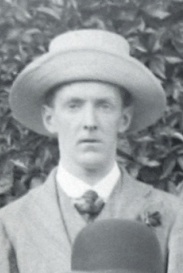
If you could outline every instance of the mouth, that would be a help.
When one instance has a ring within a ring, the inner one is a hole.
[[[97,139],[85,138],[87,139],[83,139],[78,142],[81,144],[97,144],[101,142],[102,141],[100,141]]]

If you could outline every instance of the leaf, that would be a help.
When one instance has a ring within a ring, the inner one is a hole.
[[[173,28],[172,26],[171,37],[171,41],[172,43],[175,47],[179,54],[181,54],[182,57],[183,55],[183,22],[179,21],[181,22],[178,22]]]
[[[133,9],[127,9],[128,8],[121,10],[121,11],[118,16],[117,19],[120,20],[118,19],[125,21],[134,21],[135,18],[137,14],[137,10]]]
[[[143,7],[143,9],[149,16],[154,18],[156,19],[163,20],[167,18],[167,17],[171,15],[170,14],[167,10],[163,9],[162,4],[161,6],[162,2],[161,1],[157,2],[153,1],[155,2],[148,3],[147,5]]]
[[[36,28],[32,28],[27,30],[23,33],[30,35],[40,34],[41,33],[40,29]]]
[[[18,41],[21,36],[22,32],[22,29],[20,28],[14,28],[16,29],[12,29],[8,32],[7,37],[7,41]]]
[[[171,136],[174,138],[178,138],[177,139],[183,142],[183,134],[182,134],[178,132],[172,132]]]
[[[173,64],[178,64],[183,62],[183,59],[179,58],[180,57],[170,56],[165,56],[165,59],[168,63]]]
[[[130,43],[131,49],[132,50],[134,49],[140,52],[145,53],[147,52],[147,50],[142,44],[139,40],[139,38],[135,36],[136,37],[129,37],[128,42]]]
[[[136,139],[137,142],[153,142],[154,140],[152,137],[147,135],[148,136],[144,136]]]
[[[32,36],[26,33],[24,33],[23,35],[22,33],[21,40],[23,42],[29,44],[32,42]]]
[[[161,33],[160,33],[154,32],[156,33],[152,33],[149,37],[148,42],[148,47],[150,51],[154,53],[161,50],[162,47],[161,42]],[[163,56],[156,54],[155,58],[161,60]]]
[[[170,13],[166,11],[162,10],[150,10],[152,11],[148,14],[151,16],[155,18],[157,18],[161,20],[162,20],[168,17],[169,15],[170,17]]]
[[[63,6],[64,4],[64,0],[49,0],[53,3],[52,4],[60,6]]]
[[[139,44],[136,44],[135,43],[134,48],[140,52],[145,53],[147,52],[147,49],[143,46]]]
[[[15,12],[14,10],[14,15],[17,20],[18,21],[22,23],[26,23],[28,21],[32,18],[30,14],[24,9],[20,7],[17,6],[14,8]]]
[[[177,152],[178,152],[178,155],[183,155],[183,148],[181,143],[181,146]]]
[[[12,169],[10,165],[12,165],[8,162],[4,167],[2,164],[1,169],[2,169],[0,173],[0,194],[3,194],[7,192],[12,188],[13,184]]]
[[[176,164],[176,160],[174,156],[169,156],[165,161],[163,165],[163,171],[161,177],[160,175],[160,179],[164,179],[168,177],[172,172]]]
[[[156,30],[150,27],[148,27],[145,29],[145,33],[148,34],[155,34],[156,32]]]
[[[160,162],[159,162],[156,160],[149,160],[148,162],[147,160],[146,166],[151,167],[156,167],[160,166]]]
[[[137,161],[143,165],[144,166],[153,167],[157,167],[161,164],[159,162],[155,160],[151,160],[147,157],[143,156],[145,157],[140,156],[142,157],[138,157]]]
[[[25,171],[27,171],[27,165],[26,167],[25,163],[18,159],[14,159],[16,160],[10,160],[13,164],[15,166]]]
[[[151,60],[150,64],[150,68],[154,74],[155,74],[161,78],[164,79],[166,79],[165,74],[165,64],[163,58],[161,59],[157,59],[155,58]]]
[[[43,179],[42,179],[39,177],[33,177],[31,180],[30,184],[30,188],[32,189],[37,187],[43,184]]]
[[[104,20],[102,20],[96,16],[93,16],[82,24],[86,27],[92,27],[102,29],[106,29],[105,23],[102,21]]]
[[[177,195],[177,189],[175,185],[172,181],[168,181],[168,190],[171,194],[176,195]]]
[[[140,168],[140,164],[136,163],[131,163],[133,164],[129,164],[129,166],[127,166],[128,171],[132,177],[137,178],[139,174]]]
[[[46,7],[42,7],[44,6],[40,7],[37,9],[37,12],[39,12],[49,16],[58,21],[60,21],[60,15],[54,10],[50,8]]]
[[[183,199],[183,181],[181,182],[177,185],[177,193],[180,198]]]
[[[180,155],[177,159],[177,161],[181,169],[183,170],[183,154],[181,157]]]

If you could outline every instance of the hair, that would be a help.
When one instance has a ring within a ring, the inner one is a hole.
[[[118,87],[120,91],[121,96],[124,107],[128,107],[132,106],[133,102],[133,100],[132,96],[125,88],[121,87],[118,86]]]
[[[43,105],[47,105],[48,106],[53,107],[54,99],[58,90],[59,90],[63,87],[72,83],[73,82],[71,82],[67,83],[59,84],[53,87],[47,92],[46,93],[43,99]],[[132,95],[123,87],[119,86],[114,84],[120,91],[121,96],[123,105],[124,107],[128,107],[132,105],[133,101]],[[112,83],[111,85],[113,85]]]

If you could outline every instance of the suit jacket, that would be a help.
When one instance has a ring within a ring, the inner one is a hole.
[[[77,234],[86,224],[85,220],[81,217],[74,207],[71,200],[58,188],[55,182],[55,170],[53,170],[45,183],[41,186],[31,191],[25,196],[0,210],[0,273],[60,273],[70,270],[71,248],[72,243]],[[96,219],[96,221],[107,218],[123,218],[134,219],[146,222],[156,233],[159,239],[164,259],[165,272],[172,273],[183,273],[183,220],[182,205],[178,198],[164,192],[157,190],[150,186],[135,180],[123,170],[122,175],[100,215]]]

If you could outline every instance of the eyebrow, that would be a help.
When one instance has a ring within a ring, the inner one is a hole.
[[[82,102],[86,100],[81,98],[75,97],[69,97],[71,98],[67,98],[67,99],[63,101],[67,103],[70,102],[77,102],[75,103],[79,102]]]
[[[115,100],[111,98],[107,98],[109,97],[105,98],[101,98],[97,99],[97,102],[103,103],[108,102],[115,102]]]
[[[103,97],[99,98],[95,98],[92,100],[99,102],[107,102],[105,101],[109,102],[111,102],[109,101],[115,102],[115,99],[110,97]],[[68,102],[72,101],[77,102],[85,101],[88,99],[86,98],[74,97],[70,97],[66,99],[66,103],[68,100]]]

